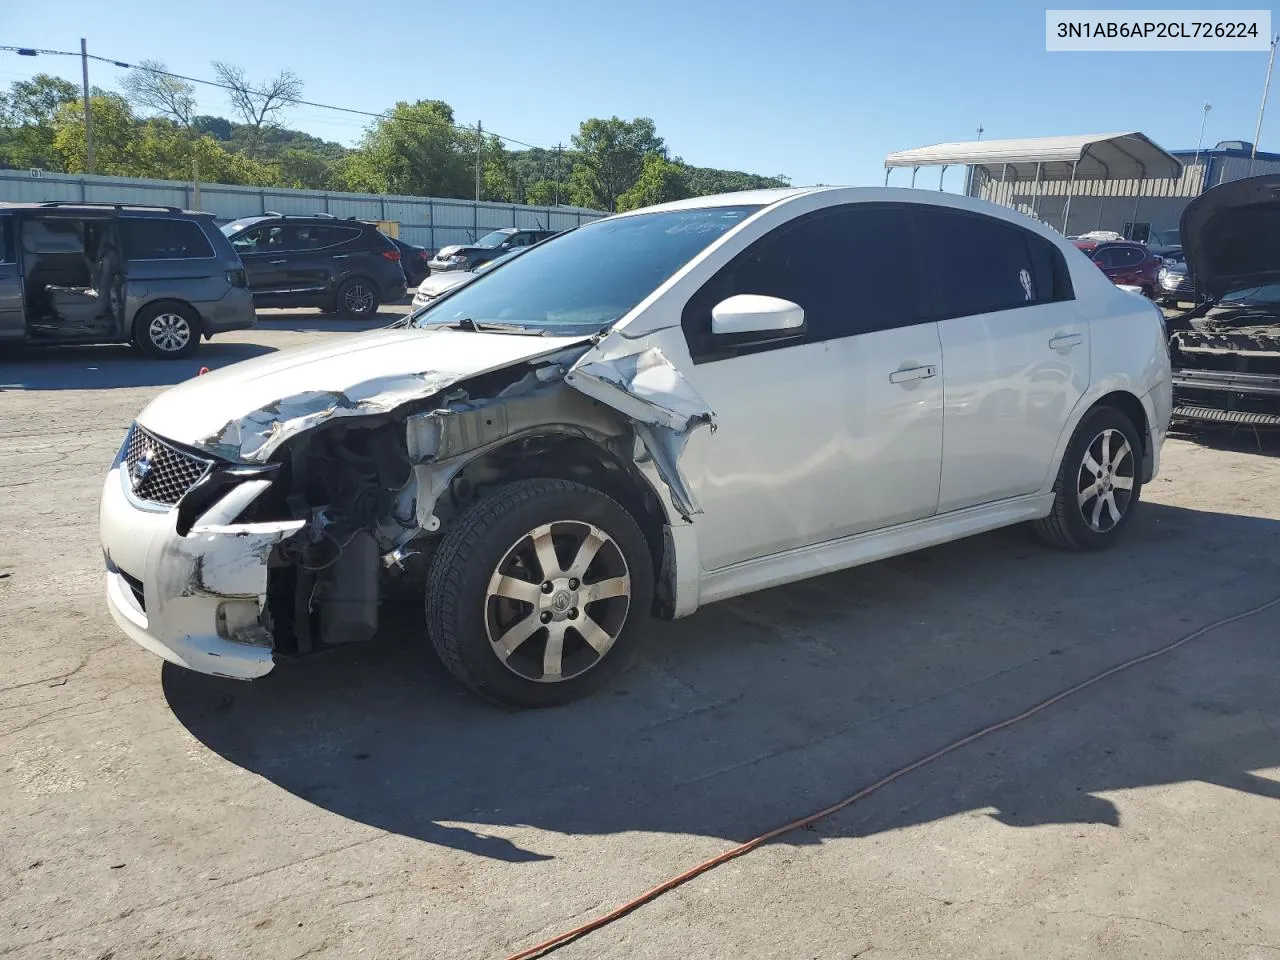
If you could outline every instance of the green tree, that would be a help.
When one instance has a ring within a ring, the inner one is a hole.
[[[93,124],[95,172],[103,175],[136,176],[130,161],[130,152],[140,126],[127,101],[117,93],[98,91],[90,96],[90,108]],[[52,121],[53,148],[60,159],[64,170],[74,173],[87,172],[84,112],[79,103],[64,103],[57,111]]]
[[[287,187],[310,189],[327,189],[332,177],[332,164],[324,155],[311,151],[290,148],[282,151],[276,165],[278,173],[276,184]]]
[[[592,118],[583,122],[571,141],[580,154],[571,179],[580,204],[612,211],[616,210],[618,198],[633,187],[641,175],[647,154],[666,154],[665,144],[657,134],[654,122],[646,117],[626,121],[615,116],[608,119]]]
[[[348,190],[418,196],[465,197],[474,193],[474,133],[469,140],[472,152],[467,155],[468,138],[454,127],[452,107],[441,101],[398,102],[389,116],[370,127],[357,150],[346,158],[338,175],[339,182]]]
[[[198,175],[200,181],[244,185],[276,185],[279,179],[273,169],[242,154],[231,152],[209,135],[193,136],[187,130],[167,121],[153,120],[142,124],[128,154],[128,164],[134,176],[171,180],[192,180]]]
[[[671,161],[657,153],[646,156],[640,176],[634,186],[618,198],[616,210],[623,212],[692,196],[689,185],[687,168],[682,164]]]
[[[554,205],[558,202],[564,203],[563,184],[557,191],[557,185],[553,180],[543,179],[532,182],[524,188],[524,202],[529,205],[550,206]]]
[[[6,93],[0,94],[0,167],[63,170],[61,155],[54,148],[54,117],[62,106],[80,101],[80,90],[72,83],[61,78],[41,73],[29,80],[15,81]]]

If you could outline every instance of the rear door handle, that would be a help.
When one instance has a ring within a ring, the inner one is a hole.
[[[889,375],[889,382],[897,384],[926,379],[936,376],[937,372],[935,364],[898,369]]]
[[[283,264],[287,262],[285,259],[267,261],[271,265],[276,265]]]
[[[1050,339],[1049,345],[1052,349],[1065,351],[1081,343],[1083,339],[1082,334],[1067,334],[1056,336]]]
[[[331,259],[338,260],[346,259],[350,256],[346,254],[339,254],[337,255],[333,255]]]

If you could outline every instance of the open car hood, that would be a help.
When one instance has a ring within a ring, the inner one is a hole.
[[[1181,237],[1187,265],[1201,294],[1215,301],[1231,291],[1258,285],[1280,283],[1280,173],[1228,182],[1212,188],[1193,200],[1185,209],[1181,218]]]

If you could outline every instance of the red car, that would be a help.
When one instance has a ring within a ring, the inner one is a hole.
[[[1147,297],[1154,298],[1158,288],[1158,275],[1163,259],[1154,253],[1144,244],[1130,241],[1075,241],[1075,246],[1087,255],[1107,276],[1113,283],[1140,287]]]

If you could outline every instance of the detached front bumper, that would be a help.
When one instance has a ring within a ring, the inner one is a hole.
[[[120,462],[114,464],[105,481],[100,510],[100,535],[107,567],[106,586],[108,608],[117,625],[139,645],[170,662],[202,673],[247,680],[267,674],[274,665],[271,634],[265,621],[268,557],[275,546],[299,530],[305,521],[235,524],[235,519],[270,485],[268,480],[249,480],[234,487],[200,516],[185,536],[177,532],[178,509],[135,499],[128,491]]]

